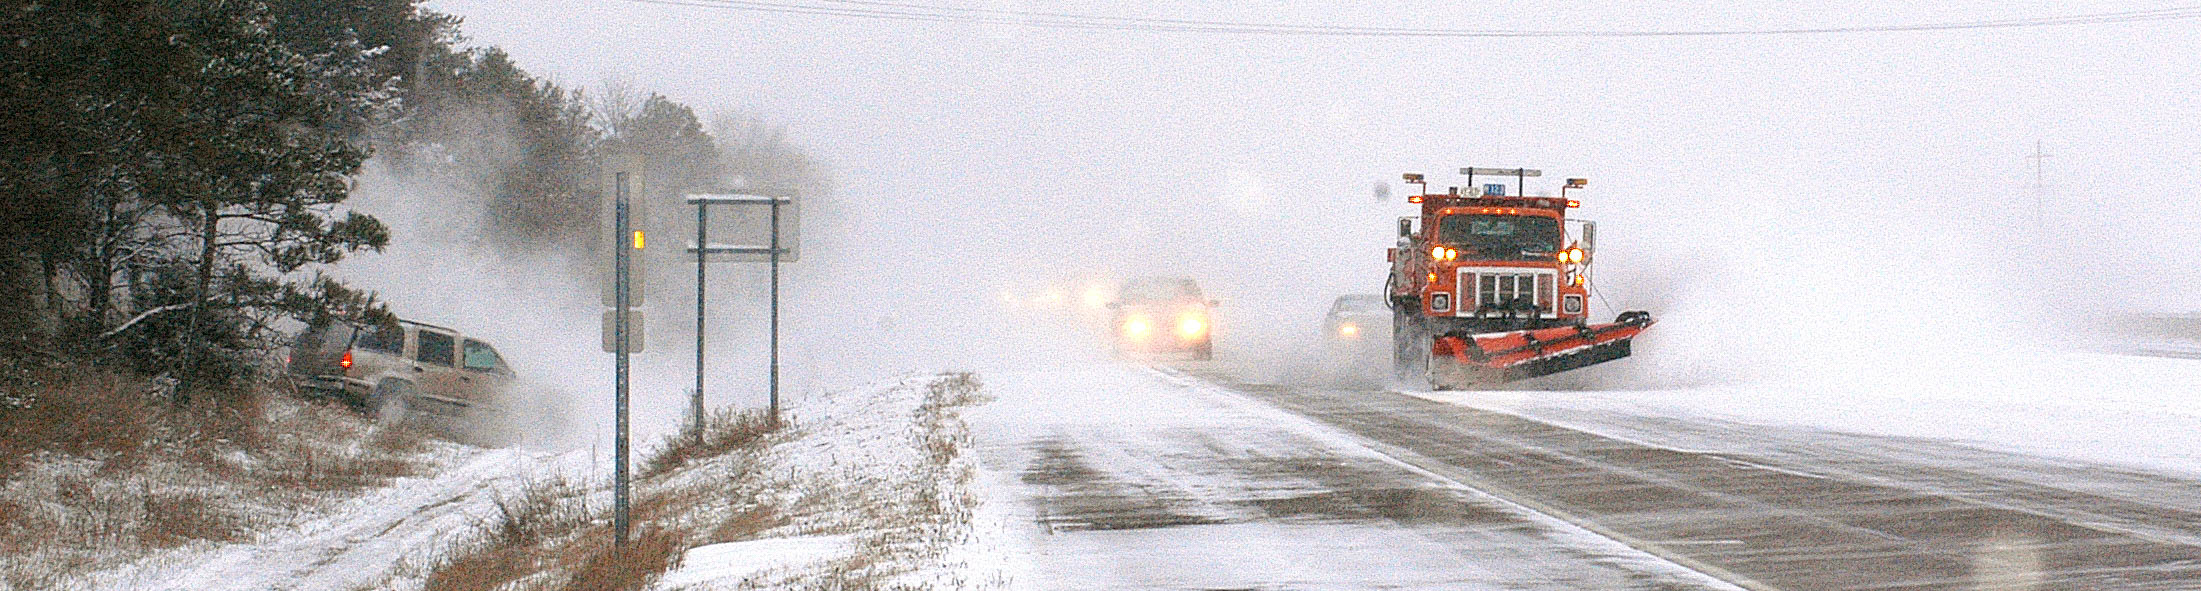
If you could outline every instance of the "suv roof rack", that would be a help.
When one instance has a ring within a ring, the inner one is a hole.
[[[458,329],[432,324],[399,318],[398,322],[402,324],[409,324],[425,328],[431,328],[450,332],[455,334],[461,331],[456,330]]]

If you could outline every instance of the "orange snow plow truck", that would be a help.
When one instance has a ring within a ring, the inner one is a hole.
[[[1457,187],[1432,195],[1420,174],[1405,174],[1406,183],[1420,185],[1420,192],[1407,198],[1420,206],[1420,216],[1399,219],[1399,244],[1388,251],[1392,269],[1386,285],[1393,314],[1394,368],[1401,382],[1409,388],[1466,389],[1552,374],[1628,357],[1632,339],[1654,322],[1646,311],[1621,312],[1612,322],[1592,324],[1589,314],[1590,270],[1594,255],[1595,223],[1565,217],[1579,203],[1565,194],[1586,185],[1586,179],[1567,179],[1559,197],[1525,196],[1519,187],[1529,177],[1541,177],[1541,170],[1465,168],[1471,195]],[[1515,194],[1509,196],[1504,183],[1488,183],[1474,193],[1476,176],[1515,181]]]

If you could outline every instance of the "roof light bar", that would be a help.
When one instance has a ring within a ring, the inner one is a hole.
[[[1461,175],[1507,176],[1540,177],[1542,172],[1538,169],[1466,167],[1459,170]]]

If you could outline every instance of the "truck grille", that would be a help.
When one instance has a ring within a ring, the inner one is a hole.
[[[1518,302],[1533,302],[1540,316],[1553,317],[1557,316],[1554,304],[1557,276],[1554,271],[1507,269],[1461,269],[1459,278],[1460,296],[1459,315],[1472,316],[1482,309],[1503,309]]]

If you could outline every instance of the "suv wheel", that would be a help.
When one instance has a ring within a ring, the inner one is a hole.
[[[414,393],[413,383],[402,380],[391,379],[379,383],[370,397],[369,404],[372,414],[377,421],[385,425],[397,425],[403,423],[409,410],[410,400]]]

